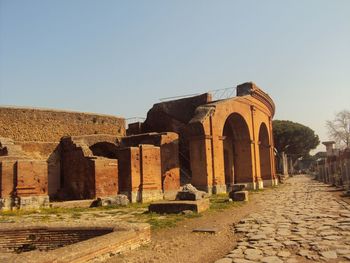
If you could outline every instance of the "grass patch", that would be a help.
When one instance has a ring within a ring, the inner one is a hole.
[[[49,215],[45,215],[39,219],[41,220],[39,221],[48,222],[49,221],[51,217]]]
[[[104,212],[104,214],[111,215],[124,215],[129,213],[128,211],[122,210],[123,211],[117,210],[119,211],[110,211]]]
[[[2,211],[0,212],[0,216],[7,217],[21,216],[34,214],[39,212],[35,210],[10,210],[8,211]]]
[[[90,216],[97,218],[102,218],[107,216],[106,213],[101,214],[95,213],[91,213],[88,215],[92,215]]]
[[[221,211],[230,208],[240,206],[245,202],[243,202],[229,201],[229,197],[227,193],[225,193],[223,194],[212,195],[210,198],[210,210],[213,211]]]
[[[264,191],[264,189],[256,189],[252,190],[249,190],[250,193],[260,193]]]
[[[35,210],[18,210],[2,211],[0,212],[0,216],[7,217],[19,217],[23,216],[36,214],[39,215],[50,215],[69,214],[80,213],[97,211],[101,211],[117,209],[119,210],[119,213],[130,213],[125,209],[131,209],[133,210],[139,208],[144,208],[148,206],[148,204],[133,204],[125,207],[121,206],[108,206],[104,207],[86,208],[64,208],[60,207],[48,208],[43,208]]]
[[[186,219],[190,219],[195,218],[202,217],[202,214],[194,213],[184,215],[182,214],[159,214],[151,212],[145,212],[142,214],[135,215],[135,219],[137,220],[141,220],[142,221],[150,224],[152,229],[155,230],[159,229],[175,227],[177,224],[179,222]],[[135,220],[131,220],[129,221],[135,222]]]
[[[0,223],[15,223],[15,221],[11,219],[5,218],[0,218]]]
[[[81,214],[79,213],[72,213],[71,216],[72,219],[80,219],[81,218]]]
[[[178,222],[182,220],[185,217],[177,214],[173,214],[161,215],[154,213],[148,213],[146,222],[150,224],[152,229],[158,229],[175,227]]]

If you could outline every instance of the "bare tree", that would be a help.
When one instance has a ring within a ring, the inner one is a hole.
[[[327,126],[329,136],[340,146],[343,147],[343,146],[348,147],[350,146],[350,111],[346,110],[337,113],[332,121],[327,121],[326,124],[326,128]]]

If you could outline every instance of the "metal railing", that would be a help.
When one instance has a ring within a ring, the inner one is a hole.
[[[219,89],[208,91],[212,96],[212,99],[213,101],[227,99],[233,97],[235,97],[236,91],[236,87],[228,87],[230,88]]]
[[[126,118],[125,120],[127,125],[128,124],[138,122],[143,122],[147,119],[144,117],[129,117],[131,118]]]
[[[209,93],[212,95],[212,99],[213,101],[227,99],[233,97],[235,97],[236,91],[236,87],[231,87],[227,88],[213,90],[210,90],[203,93]],[[162,102],[178,99],[186,98],[200,95],[202,93],[193,93],[195,94],[190,94],[175,96],[163,98],[158,99]]]

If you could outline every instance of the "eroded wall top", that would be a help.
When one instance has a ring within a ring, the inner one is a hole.
[[[107,134],[119,136],[125,136],[125,122],[124,118],[107,115],[88,113],[64,111],[29,108],[0,107],[0,137],[5,137],[20,141],[58,142],[62,136],[73,136],[95,134]]]

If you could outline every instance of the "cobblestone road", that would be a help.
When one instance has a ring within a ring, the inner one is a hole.
[[[331,188],[324,184],[312,180],[306,176],[297,176],[288,180],[286,184],[277,191],[274,191],[268,201],[264,203],[265,209],[258,213],[254,213],[239,222],[235,227],[236,234],[242,236],[239,240],[235,249],[230,252],[225,258],[216,261],[215,263],[244,263],[261,262],[265,263],[324,262],[350,262],[350,205],[336,197]]]

